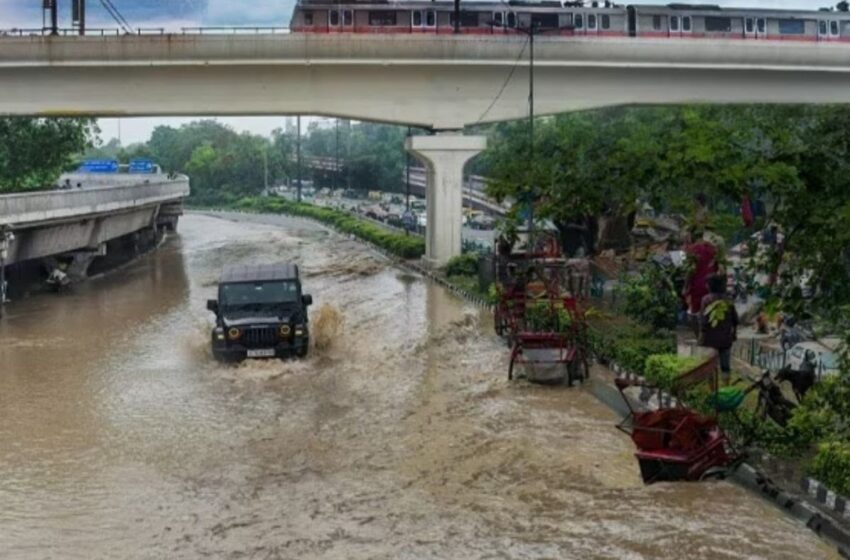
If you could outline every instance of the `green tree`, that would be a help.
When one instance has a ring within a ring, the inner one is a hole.
[[[62,172],[71,169],[75,156],[90,146],[97,130],[93,119],[63,118],[53,118],[49,119],[35,118],[2,117],[0,121],[0,192],[17,192],[50,188]]]

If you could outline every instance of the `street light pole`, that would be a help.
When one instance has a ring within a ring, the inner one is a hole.
[[[529,64],[529,96],[528,100],[529,106],[529,163],[531,171],[528,189],[528,199],[529,212],[528,216],[529,228],[529,255],[533,254],[534,250],[534,204],[535,200],[534,175],[535,154],[534,149],[534,41],[535,29],[532,21],[529,30],[530,63]]]
[[[335,165],[333,179],[333,187],[335,191],[338,187],[338,180],[340,172],[340,160],[339,145],[340,137],[339,118],[337,118],[335,122]]]
[[[296,143],[297,175],[297,202],[302,202],[302,171],[301,148],[301,116],[297,115],[297,139]]]
[[[411,185],[410,180],[411,160],[411,156],[409,151],[405,150],[406,158],[406,212],[410,213],[410,207]],[[407,131],[407,138],[411,138],[411,128],[412,127],[408,126]]]
[[[14,238],[14,234],[7,228],[3,228],[0,232],[0,319],[3,315],[6,301],[7,303],[6,263],[8,256],[9,247]]]

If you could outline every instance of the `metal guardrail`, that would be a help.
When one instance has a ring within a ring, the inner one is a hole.
[[[131,34],[119,28],[86,28],[84,36],[110,36],[145,35],[225,35],[258,34],[288,34],[290,31],[289,27],[276,27],[272,26],[260,27],[252,27],[236,26],[230,27],[217,26],[213,27],[183,27],[178,30],[169,30],[157,27],[147,28],[135,28]],[[14,28],[10,29],[0,29],[0,37],[55,36],[69,37],[80,36],[78,29],[70,28],[61,28],[54,34],[51,29],[35,28]]]

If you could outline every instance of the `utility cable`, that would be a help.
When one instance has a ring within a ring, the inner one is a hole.
[[[111,17],[115,20],[125,33],[133,33],[132,27],[129,23],[111,1],[112,0],[100,0],[101,4]]]
[[[530,37],[526,35],[526,39],[511,69],[497,94],[487,108],[473,125],[474,126],[480,124],[489,113],[501,97],[507,86],[511,80],[521,60],[530,41]]]

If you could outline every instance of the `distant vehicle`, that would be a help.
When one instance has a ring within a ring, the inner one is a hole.
[[[839,373],[839,360],[838,355],[817,342],[810,341],[797,343],[786,352],[785,362],[786,366],[790,366],[792,370],[798,371],[802,369],[804,361],[807,360],[813,363],[817,377],[820,378],[825,375],[834,375]]]
[[[427,207],[425,200],[419,199],[412,199],[410,203],[410,209],[416,212],[425,212]]]
[[[212,353],[218,361],[239,361],[249,358],[274,358],[305,357],[309,350],[308,308],[312,303],[312,296],[303,294],[297,265],[288,263],[268,265],[251,265],[228,268],[222,273],[218,286],[218,299],[207,301],[207,309],[216,314],[216,324],[212,332]]]

